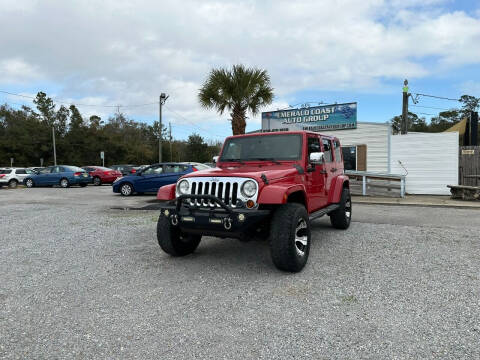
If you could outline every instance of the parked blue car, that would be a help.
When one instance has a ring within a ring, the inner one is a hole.
[[[61,165],[56,166],[52,166],[44,168],[37,173],[28,175],[23,181],[28,188],[39,186],[49,186],[58,185],[64,188],[66,188],[72,185],[79,185],[84,188],[87,184],[92,183],[92,177],[83,169],[75,166]]]
[[[154,164],[138,172],[134,175],[127,176],[119,178],[113,183],[113,193],[120,193],[124,196],[129,196],[135,193],[156,193],[160,187],[174,183],[182,176],[194,171],[198,171],[194,166],[194,165],[182,163],[163,163],[159,164]]]

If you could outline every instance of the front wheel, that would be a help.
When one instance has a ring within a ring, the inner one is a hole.
[[[271,223],[270,238],[270,249],[272,261],[278,269],[291,272],[298,272],[302,270],[308,259],[311,239],[310,224],[308,214],[304,206],[300,204],[292,203],[287,203],[278,208],[273,215]]]
[[[331,213],[330,214],[330,220],[333,227],[339,229],[347,229],[349,226],[351,221],[352,209],[351,197],[350,192],[348,188],[344,188],[342,192],[341,200],[338,208]]]
[[[175,257],[184,256],[193,253],[198,246],[201,240],[201,235],[183,234],[177,226],[173,226],[167,217],[162,214],[160,214],[157,224],[157,239],[159,244],[163,251]]]
[[[34,183],[32,179],[27,179],[25,182],[26,187],[28,188],[32,188],[34,185]]]
[[[133,187],[132,185],[128,183],[125,183],[121,185],[120,191],[123,196],[131,196],[133,193]]]

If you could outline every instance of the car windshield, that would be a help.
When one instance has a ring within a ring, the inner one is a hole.
[[[225,144],[220,161],[238,161],[261,160],[296,160],[301,159],[302,151],[302,138],[300,134],[283,134],[279,135],[270,135],[248,136],[228,139]]]

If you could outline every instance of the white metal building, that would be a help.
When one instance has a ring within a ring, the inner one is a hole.
[[[406,135],[396,135],[391,137],[391,172],[401,174],[408,172],[406,179],[406,192],[412,194],[450,195],[450,192],[446,185],[458,185],[458,163],[459,159],[458,150],[459,137],[458,132],[445,132],[443,133],[409,133]]]

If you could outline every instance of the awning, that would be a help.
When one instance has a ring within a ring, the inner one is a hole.
[[[458,123],[443,132],[458,132],[461,137],[465,134],[466,127],[467,123],[467,118],[465,118]]]

